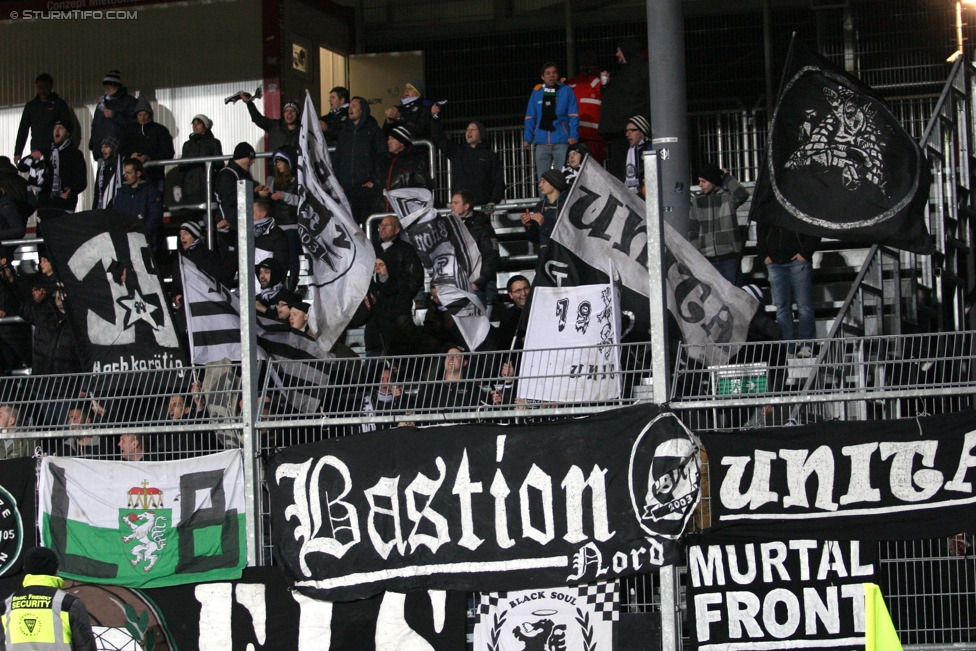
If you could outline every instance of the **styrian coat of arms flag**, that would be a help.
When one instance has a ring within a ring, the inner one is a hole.
[[[60,576],[74,580],[139,588],[154,588],[191,583],[240,579],[246,560],[245,492],[241,451],[229,451],[207,456],[166,462],[133,462],[44,457],[39,478],[39,517],[43,545],[54,550],[60,560]]]

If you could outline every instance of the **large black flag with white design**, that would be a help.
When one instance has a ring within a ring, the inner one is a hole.
[[[161,286],[155,261],[150,251],[141,221],[136,216],[111,210],[97,210],[78,213],[47,216],[38,227],[56,272],[65,289],[65,306],[86,370],[98,373],[183,367],[186,363],[173,326],[167,297]]]
[[[931,175],[919,145],[907,133],[874,90],[807,49],[801,42],[794,40],[783,76],[784,82],[772,120],[763,167],[754,192],[750,220],[766,219],[791,231],[861,243],[880,244],[929,255],[934,248],[925,227],[923,211],[929,195]]]
[[[276,557],[302,593],[316,598],[342,601],[364,598],[385,590],[407,591],[414,588],[504,591],[610,580],[675,562],[681,553],[679,541],[700,497],[699,439],[671,413],[660,413],[654,405],[639,405],[580,419],[512,428],[495,425],[462,425],[418,430],[408,427],[283,448],[272,459],[267,473]]]

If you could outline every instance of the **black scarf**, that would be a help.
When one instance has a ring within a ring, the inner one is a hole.
[[[555,130],[557,94],[557,87],[552,87],[544,86],[543,91],[542,111],[539,129],[551,132]]]

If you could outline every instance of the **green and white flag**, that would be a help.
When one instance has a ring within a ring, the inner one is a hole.
[[[199,582],[239,579],[246,564],[245,493],[241,451],[229,451],[207,456],[166,462],[103,461],[52,457],[43,457],[39,482],[39,518],[43,545],[54,550],[60,559],[60,575],[74,580],[139,588],[152,588]]]

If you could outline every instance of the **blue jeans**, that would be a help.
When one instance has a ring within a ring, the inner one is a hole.
[[[537,180],[541,180],[542,174],[550,168],[561,170],[565,164],[569,145],[564,143],[550,145],[544,144],[535,144],[535,157],[537,172]]]
[[[742,287],[741,266],[741,261],[738,259],[712,262],[713,267],[727,280],[736,287]]]
[[[809,340],[815,338],[815,320],[812,290],[812,266],[810,261],[793,260],[786,264],[767,263],[767,268],[773,301],[776,307],[777,322],[782,331],[784,340],[800,339]],[[794,301],[797,306],[799,321],[798,336],[794,338],[794,325],[792,308]]]

